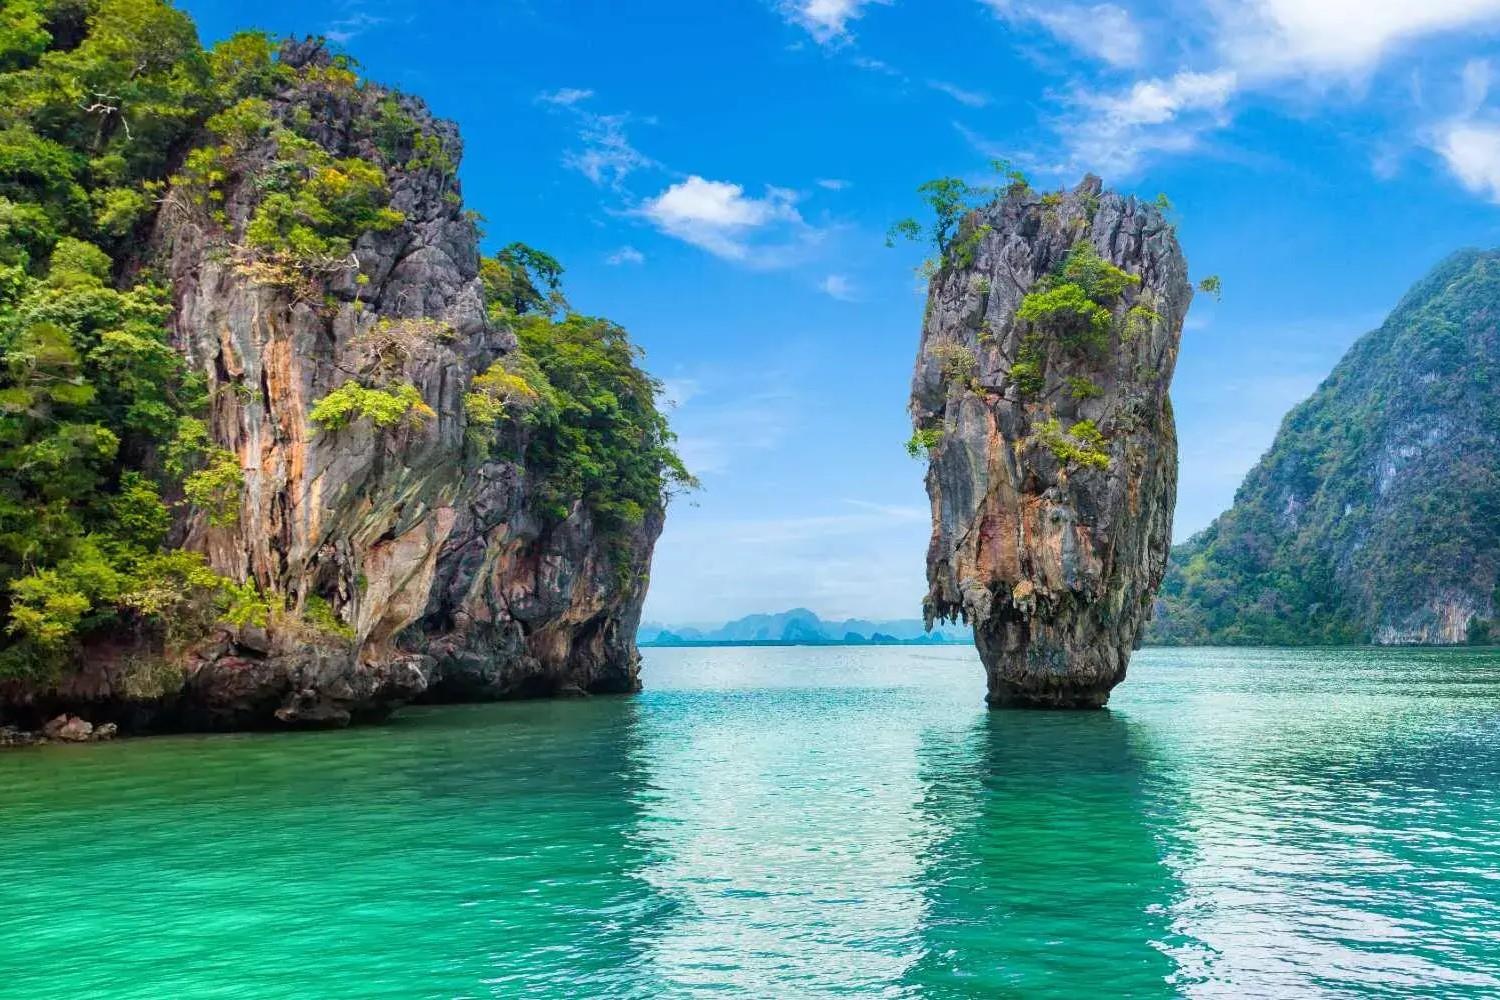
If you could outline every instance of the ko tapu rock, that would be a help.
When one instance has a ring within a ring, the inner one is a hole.
[[[1070,192],[1039,194],[1019,179],[993,202],[964,216],[941,248],[930,285],[910,404],[915,430],[910,448],[929,457],[926,485],[933,509],[925,616],[969,621],[988,676],[988,701],[995,706],[1099,708],[1125,676],[1130,654],[1138,643],[1166,568],[1176,487],[1177,447],[1169,393],[1184,318],[1192,296],[1184,259],[1164,208],[1107,191],[1092,175]]]

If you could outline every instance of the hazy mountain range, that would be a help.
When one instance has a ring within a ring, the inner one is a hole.
[[[809,609],[797,608],[785,612],[752,614],[721,625],[703,624],[670,625],[657,622],[642,622],[637,634],[642,645],[667,645],[705,643],[832,643],[867,644],[972,642],[967,625],[937,625],[931,633],[925,632],[921,619],[872,620],[851,618],[840,621],[825,621]]]

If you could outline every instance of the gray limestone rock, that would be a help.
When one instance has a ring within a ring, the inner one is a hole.
[[[951,252],[932,281],[910,399],[914,424],[932,440],[927,483],[933,518],[925,614],[932,619],[962,618],[972,623],[995,706],[1101,707],[1124,675],[1164,573],[1176,487],[1176,438],[1168,391],[1191,289],[1173,228],[1155,207],[1104,190],[1092,176],[1070,193],[1044,196],[1020,185],[965,219],[958,238],[973,245],[971,261]],[[1027,320],[1017,315],[1027,294],[1063,284],[1062,267],[1079,243],[1135,278],[1116,296],[1103,296],[1109,331],[1088,341],[1062,320]]]

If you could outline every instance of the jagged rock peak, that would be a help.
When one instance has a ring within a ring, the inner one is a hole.
[[[927,562],[929,592],[923,607],[928,619],[964,618],[973,625],[993,705],[1098,708],[1122,679],[1165,569],[1176,486],[1176,438],[1168,392],[1191,290],[1174,229],[1159,207],[1105,190],[1092,174],[1070,192],[1039,193],[1020,182],[963,220],[933,274],[912,387],[913,449],[926,451],[933,527]]]

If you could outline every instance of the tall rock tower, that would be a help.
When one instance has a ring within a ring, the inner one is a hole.
[[[926,450],[933,528],[927,560],[929,592],[923,606],[928,620],[962,618],[973,624],[993,706],[1101,708],[1126,671],[1165,571],[1176,491],[1177,447],[1168,391],[1192,289],[1173,227],[1155,206],[1103,190],[1092,175],[1070,193],[1039,194],[1022,183],[964,219],[931,283],[912,389],[913,448]]]

